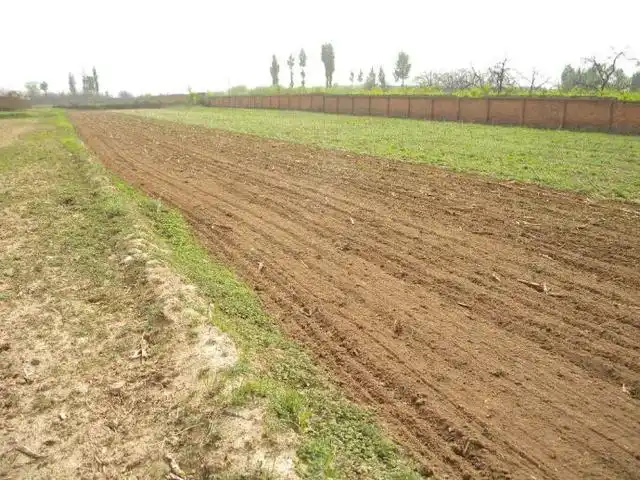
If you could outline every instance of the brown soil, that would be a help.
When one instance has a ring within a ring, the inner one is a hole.
[[[130,182],[182,209],[210,250],[237,269],[254,287],[288,333],[308,346],[353,398],[373,408],[397,440],[418,460],[441,476],[507,478],[637,478],[640,470],[640,258],[640,207],[630,204],[591,200],[578,195],[522,184],[448,172],[441,169],[294,145],[267,139],[114,114],[73,112],[72,117],[80,134],[106,165]]]

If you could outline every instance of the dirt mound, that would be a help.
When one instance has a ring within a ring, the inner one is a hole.
[[[640,209],[637,205],[593,200],[574,194],[395,162],[171,123],[156,122],[109,113],[73,113],[79,133],[107,166],[135,185],[180,207],[213,253],[221,257],[250,281],[288,333],[305,343],[355,399],[374,408],[396,438],[424,465],[442,475],[502,478],[636,478],[640,462],[640,414],[638,392],[640,377],[640,244]]]

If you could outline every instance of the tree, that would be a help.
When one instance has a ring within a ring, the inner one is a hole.
[[[620,77],[620,72],[625,73],[621,70],[616,68],[616,64],[620,58],[624,58],[626,55],[626,51],[613,51],[611,55],[602,61],[597,59],[595,56],[588,57],[583,59],[583,63],[589,66],[589,70],[593,71],[596,76],[596,87],[601,91],[605,90],[616,76]]]
[[[355,75],[353,71],[351,71],[349,77],[350,82],[352,87],[353,87],[354,83]]]
[[[490,67],[488,72],[489,76],[488,80],[493,89],[498,93],[500,93],[506,88],[515,84],[512,73],[512,69],[508,65],[509,59],[505,57],[494,65],[495,66]]]
[[[420,87],[434,87],[438,86],[440,74],[432,71],[426,71],[414,77],[414,81],[417,82]]]
[[[382,89],[386,89],[387,87],[386,80],[386,76],[382,67],[380,67],[378,74],[378,82],[380,86]]]
[[[549,78],[542,79],[540,76],[540,72],[535,68],[533,68],[530,76],[526,78],[527,83],[529,90],[529,95],[533,95],[534,91],[539,89],[549,82]]]
[[[625,71],[619,67],[614,73],[609,83],[609,86],[617,90],[625,90],[630,88],[631,81],[630,77],[626,75]]]
[[[564,90],[571,90],[575,86],[576,76],[576,70],[569,63],[564,68],[561,75],[561,88]]]
[[[40,87],[39,82],[36,82],[33,81],[25,83],[25,89],[27,93],[27,96],[32,97],[36,97],[40,95]]]
[[[363,69],[360,69],[357,78],[357,80],[359,84],[362,84],[364,80],[364,74],[362,70]]]
[[[334,49],[331,43],[327,43],[322,45],[321,54],[321,59],[324,65],[325,73],[326,87],[329,88],[333,85],[333,75],[335,71],[335,58]]]
[[[124,99],[133,98],[133,94],[125,90],[123,90],[118,93],[118,97],[122,99]]]
[[[48,88],[48,84],[46,81],[42,81],[44,82],[41,82],[39,87],[42,92],[43,92],[45,96],[47,96]]]
[[[279,68],[280,70],[279,64],[275,55],[275,53],[272,57],[272,60],[270,70],[271,75],[272,79],[272,86],[277,87],[279,84]]]
[[[640,91],[640,71],[638,71],[632,75],[630,82],[630,87],[632,91]]]
[[[287,61],[287,64],[289,68],[290,72],[290,88],[294,88],[294,75],[293,71],[295,64],[295,59],[292,53],[290,55]]]
[[[409,62],[409,58],[408,54],[401,50],[398,55],[395,68],[393,74],[396,82],[401,79],[401,86],[405,86],[405,81],[408,77],[411,69],[411,65]]]
[[[95,93],[95,80],[93,76],[91,75],[87,75],[83,73],[82,78],[82,80],[83,94],[88,95]]]
[[[302,88],[305,88],[306,73],[305,71],[307,59],[306,51],[302,48],[299,54],[299,65],[301,69],[301,82]]]
[[[93,92],[97,95],[99,95],[99,86],[98,77],[95,66],[94,66],[92,70],[92,80]]]
[[[470,69],[460,69],[442,73],[434,72],[425,72],[415,77],[415,81],[422,87],[429,87],[438,88],[446,92],[450,92],[475,87],[482,87],[487,81],[484,74],[471,67]]]
[[[369,90],[373,89],[376,85],[376,75],[373,67],[371,67],[371,69],[364,84],[365,88],[369,89]]]
[[[68,80],[69,90],[70,94],[75,96],[77,93],[76,83],[75,76],[71,73],[70,72],[68,76]]]
[[[561,75],[561,87],[565,90],[570,90],[574,88],[581,88],[591,90],[597,89],[598,81],[598,74],[591,68],[583,69],[579,68],[575,69],[570,65],[566,65]]]

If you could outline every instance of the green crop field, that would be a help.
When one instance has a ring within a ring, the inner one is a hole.
[[[499,178],[525,181],[562,189],[568,189],[599,197],[640,201],[640,137],[592,133],[442,122],[430,122],[402,119],[367,117],[273,110],[194,107],[132,111],[128,113],[280,139],[293,142],[347,150],[359,153],[438,165],[458,171],[475,172]]]

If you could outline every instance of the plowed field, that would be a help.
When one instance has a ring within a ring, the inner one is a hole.
[[[264,303],[290,335],[303,342],[354,399],[373,408],[396,440],[419,461],[440,476],[506,478],[640,478],[640,206],[589,199],[578,195],[409,164],[296,145],[255,137],[105,112],[74,112],[71,116],[81,137],[106,165],[129,182],[181,209],[212,253],[230,265],[258,291]]]

